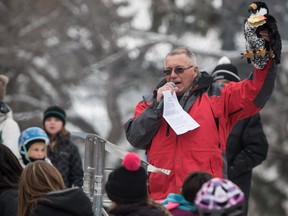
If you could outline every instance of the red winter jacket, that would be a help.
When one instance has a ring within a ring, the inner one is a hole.
[[[226,152],[226,141],[232,127],[239,120],[251,116],[259,111],[264,105],[272,93],[276,76],[277,67],[271,59],[264,69],[255,69],[253,74],[246,80],[239,82],[232,82],[228,84],[212,84],[212,80],[210,76],[204,72],[199,80],[197,88],[188,100],[183,109],[199,123],[200,127],[181,135],[177,135],[170,127],[162,116],[162,109],[157,109],[155,100],[155,96],[147,97],[142,101],[137,104],[134,118],[130,119],[125,125],[127,139],[135,148],[147,149],[148,162],[159,168],[171,169],[170,176],[158,173],[151,173],[149,177],[149,190],[151,198],[158,200],[163,199],[170,193],[178,193],[186,176],[193,171],[205,171],[210,173],[215,177],[227,177]]]

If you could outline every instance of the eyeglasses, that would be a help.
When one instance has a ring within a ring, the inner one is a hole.
[[[164,70],[165,75],[171,75],[173,71],[173,69],[176,74],[180,74],[184,72],[184,71],[189,69],[195,66],[190,66],[186,68],[182,67],[169,68]]]

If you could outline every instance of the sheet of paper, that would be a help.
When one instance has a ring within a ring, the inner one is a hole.
[[[164,118],[177,135],[183,134],[190,130],[194,130],[200,126],[187,112],[185,112],[179,103],[176,96],[175,91],[172,95],[171,91],[165,91],[163,92],[164,98],[164,105],[163,116]]]

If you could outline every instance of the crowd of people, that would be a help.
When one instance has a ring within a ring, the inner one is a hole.
[[[145,96],[136,106],[134,117],[128,120],[125,125],[126,138],[133,147],[146,150],[148,162],[152,165],[170,170],[169,176],[155,171],[148,174],[141,164],[140,157],[135,153],[128,153],[123,160],[121,165],[111,172],[105,185],[105,191],[112,202],[108,213],[115,216],[134,215],[144,216],[149,215],[204,216],[246,216],[248,211],[248,202],[251,184],[252,169],[265,160],[268,149],[268,143],[263,130],[258,112],[262,109],[272,93],[278,65],[268,54],[264,68],[255,67],[253,74],[241,82],[237,70],[227,57],[221,59],[211,74],[199,71],[195,55],[186,47],[179,47],[169,52],[164,61],[164,78],[150,95]],[[83,164],[78,149],[71,139],[69,131],[65,128],[66,120],[66,112],[59,106],[48,107],[43,113],[43,127],[28,127],[21,132],[18,125],[12,117],[10,107],[3,101],[8,81],[6,76],[0,75],[0,141],[0,215],[19,216],[74,215],[93,216],[91,201],[83,191]],[[181,134],[175,132],[173,123],[166,121],[163,114],[166,91],[176,95],[177,99],[187,118],[193,119],[199,126]],[[262,33],[263,37],[267,39],[267,33]]]
[[[48,107],[43,113],[43,127],[37,127],[33,126],[25,129],[21,132],[18,123],[13,119],[12,110],[4,101],[6,91],[6,87],[9,81],[8,77],[4,75],[0,75],[0,159],[1,163],[0,174],[0,215],[2,216],[57,215],[93,215],[91,201],[82,190],[83,182],[83,169],[82,160],[78,148],[71,140],[69,131],[65,128],[66,118],[66,113],[61,107],[57,106]],[[84,208],[78,208],[79,203]]]

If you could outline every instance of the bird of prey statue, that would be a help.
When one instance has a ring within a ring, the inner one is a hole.
[[[242,53],[242,58],[247,58],[247,62],[250,63],[252,62],[256,68],[263,68],[266,64],[270,56],[275,59],[276,64],[280,64],[281,56],[281,48],[282,50],[281,38],[278,29],[276,20],[273,16],[269,14],[269,10],[267,6],[264,2],[257,1],[250,4],[248,11],[250,14],[249,18],[245,20],[244,29],[244,34],[246,42],[246,51]],[[264,39],[259,32],[264,32],[268,32],[269,41]]]

